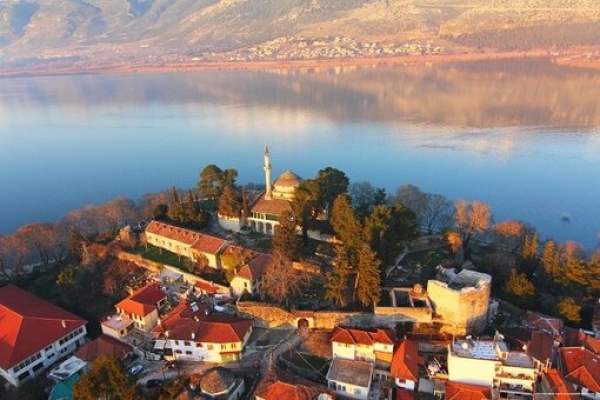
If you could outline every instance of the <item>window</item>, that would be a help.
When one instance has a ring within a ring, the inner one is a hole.
[[[186,353],[184,354],[188,355],[192,355],[192,351],[188,351],[190,350],[184,352]]]
[[[235,349],[236,347],[236,343],[232,343],[231,346],[232,349]]]
[[[226,344],[221,344],[221,349],[226,349],[227,345],[226,347]]]
[[[361,393],[361,389],[357,388],[354,389],[354,394],[356,395],[360,395]]]
[[[189,341],[185,341],[184,344],[184,346],[189,347],[190,346],[190,342]]]
[[[204,346],[200,343],[196,343],[196,347],[202,347]]]
[[[175,353],[180,354],[182,354],[182,351],[180,350],[175,350]]]
[[[209,350],[213,350],[213,346],[214,345],[210,344],[208,345],[207,346],[208,351]]]

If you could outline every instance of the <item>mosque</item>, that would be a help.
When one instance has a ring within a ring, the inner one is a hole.
[[[267,146],[264,153],[264,166],[266,189],[250,207],[250,214],[246,219],[246,225],[250,227],[254,231],[270,235],[274,234],[280,216],[286,211],[292,211],[291,202],[294,198],[295,191],[302,181],[301,177],[290,171],[283,172],[273,183],[271,176],[272,171],[269,152]],[[219,223],[223,228],[235,231],[239,231],[242,223],[239,219],[225,218],[219,216]]]

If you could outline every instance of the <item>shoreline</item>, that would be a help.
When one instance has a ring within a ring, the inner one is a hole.
[[[95,74],[169,73],[217,71],[292,70],[315,68],[362,67],[397,66],[445,64],[449,63],[526,58],[545,58],[560,65],[573,66],[587,68],[587,64],[570,63],[564,59],[551,56],[544,51],[531,51],[527,52],[479,53],[444,54],[436,55],[413,55],[405,56],[366,58],[351,58],[292,60],[229,61],[207,61],[172,63],[167,63],[160,65],[142,65],[136,64],[126,65],[112,64],[100,66],[62,66],[12,67],[4,68],[0,73],[0,78],[7,77],[47,76],[54,75]],[[598,66],[600,69],[600,62],[596,62]],[[578,61],[577,58],[570,61]]]

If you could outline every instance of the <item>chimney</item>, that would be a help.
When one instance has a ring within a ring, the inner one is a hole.
[[[61,323],[62,327],[65,329],[67,328],[67,324],[66,320],[62,320]]]
[[[194,340],[195,340],[196,334],[195,336],[195,332],[192,332],[191,335],[191,339]]]

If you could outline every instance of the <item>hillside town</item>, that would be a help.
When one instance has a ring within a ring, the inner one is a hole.
[[[111,391],[105,398],[306,400],[345,399],[372,400],[428,399],[600,399],[600,299],[595,297],[590,329],[574,328],[572,321],[525,306],[532,304],[497,297],[495,272],[478,269],[472,237],[456,237],[437,233],[434,221],[426,229],[414,228],[402,218],[415,218],[405,210],[396,226],[397,243],[378,243],[380,252],[366,248],[352,227],[354,214],[342,214],[347,198],[338,195],[317,212],[316,206],[299,210],[296,200],[306,194],[307,181],[288,170],[273,179],[269,149],[264,150],[265,187],[242,192],[239,203],[225,201],[232,192],[225,184],[219,194],[219,208],[202,230],[185,226],[183,218],[157,218],[136,224],[120,224],[116,237],[100,242],[80,242],[81,264],[111,258],[132,266],[123,295],[101,320],[87,320],[12,283],[0,287],[0,373],[6,398],[23,398],[19,388],[40,380],[48,399],[100,398],[100,391]],[[236,176],[225,171],[203,180],[206,193]],[[184,215],[182,210],[196,202],[191,194],[178,211],[168,210],[169,216]],[[57,284],[74,281],[61,272]],[[308,256],[297,248],[301,242],[310,247]],[[380,205],[365,208],[372,216]],[[340,171],[325,169],[331,178]],[[333,232],[322,222],[332,220]],[[83,285],[92,291],[92,279]],[[326,187],[335,187],[335,178]],[[383,229],[376,237],[385,238]]]

